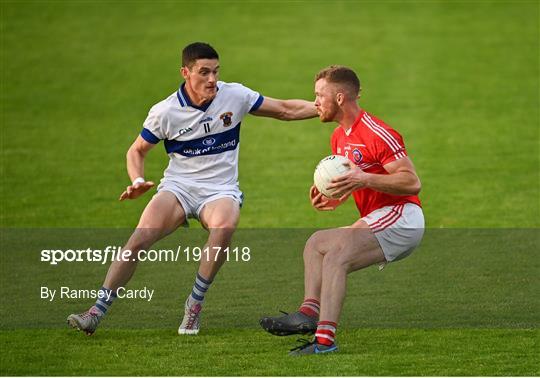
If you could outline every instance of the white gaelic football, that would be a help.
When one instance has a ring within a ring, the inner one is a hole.
[[[333,195],[333,190],[326,190],[332,179],[345,173],[351,169],[348,164],[349,160],[345,157],[340,155],[330,155],[321,160],[317,166],[314,173],[314,184],[319,191],[325,196],[329,198],[339,198],[339,196],[335,197]]]

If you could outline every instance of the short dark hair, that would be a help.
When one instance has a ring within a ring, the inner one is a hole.
[[[185,67],[191,68],[197,59],[219,59],[219,55],[213,47],[206,43],[200,42],[196,42],[188,45],[183,49],[182,54],[182,66]]]
[[[355,99],[359,95],[361,88],[360,82],[355,72],[351,69],[347,67],[338,65],[332,65],[321,70],[315,77],[315,82],[321,79],[325,79],[328,83],[333,83],[345,86],[351,96]]]

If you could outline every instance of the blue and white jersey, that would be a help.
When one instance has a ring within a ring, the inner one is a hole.
[[[179,90],[152,107],[144,124],[141,135],[147,142],[155,144],[164,139],[165,148],[171,160],[164,174],[164,180],[176,181],[180,183],[203,184],[207,187],[219,189],[225,186],[238,186],[238,164],[241,121],[247,113],[257,110],[265,99],[258,93],[240,84],[219,82],[217,84],[217,94],[212,101],[200,107],[191,103],[182,84]]]

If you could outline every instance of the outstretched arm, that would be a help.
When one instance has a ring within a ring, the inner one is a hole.
[[[257,116],[271,117],[276,119],[289,121],[290,120],[299,120],[317,117],[317,111],[313,102],[296,99],[286,100],[274,99],[269,97],[265,97],[262,104],[257,110],[250,113]]]
[[[153,148],[155,145],[146,141],[139,135],[129,149],[126,155],[128,174],[133,184],[126,187],[126,190],[121,195],[119,199],[121,201],[127,199],[134,199],[145,193],[147,191],[154,186],[153,182],[142,179],[144,176],[144,159],[149,150]]]

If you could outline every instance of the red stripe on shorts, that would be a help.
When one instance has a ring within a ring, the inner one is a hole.
[[[378,225],[375,227],[371,230],[375,233],[382,231],[394,224],[401,217],[403,213],[404,205],[399,205],[397,211],[392,217],[387,219],[383,222],[382,222]]]
[[[386,222],[389,218],[391,218],[395,217],[398,211],[398,208],[403,205],[394,205],[389,212],[377,220],[370,224],[368,222],[368,226],[372,229],[374,229],[378,228],[381,224]]]

